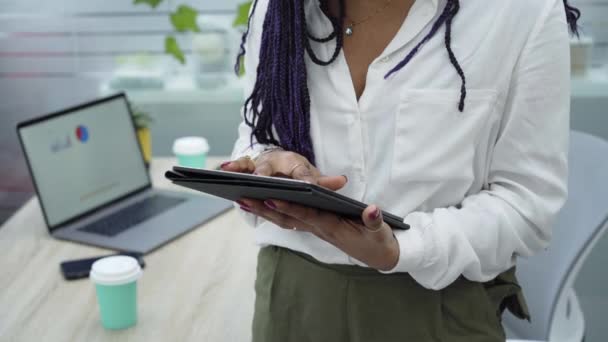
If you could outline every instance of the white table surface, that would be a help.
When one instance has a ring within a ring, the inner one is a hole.
[[[254,297],[253,287],[257,252],[253,239],[253,230],[240,217],[236,211],[232,210],[144,257],[147,266],[138,285],[138,305],[139,321],[135,327],[119,331],[105,330],[100,323],[95,291],[89,280],[65,281],[59,271],[60,262],[71,259],[104,255],[112,251],[53,239],[48,234],[37,199],[34,197],[0,228],[0,341],[241,341],[249,341]],[[154,185],[160,188],[180,189],[164,179],[163,173],[173,165],[173,159],[155,159],[150,167]],[[212,167],[221,160],[212,157],[209,162]]]

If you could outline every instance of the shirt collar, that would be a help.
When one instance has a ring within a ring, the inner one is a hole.
[[[394,38],[380,55],[378,58],[383,58],[402,48],[411,42],[430,26],[429,24],[432,23],[439,14],[440,3],[444,2],[444,0],[416,0],[412,6],[408,15]]]
[[[393,39],[377,59],[383,58],[401,49],[418,37],[423,30],[427,29],[434,20],[439,14],[440,7],[446,0],[416,0],[412,6],[406,20],[405,20]],[[332,27],[330,22],[321,11],[319,1],[314,0],[305,2],[305,10],[307,14],[307,20],[310,20],[309,24],[309,28],[313,34],[319,37],[325,36],[331,31]],[[329,49],[325,43],[323,54],[329,56]]]

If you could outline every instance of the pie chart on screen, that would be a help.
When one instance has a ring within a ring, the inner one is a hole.
[[[76,136],[79,141],[84,143],[88,141],[89,137],[89,133],[87,127],[83,125],[79,125],[76,129]]]

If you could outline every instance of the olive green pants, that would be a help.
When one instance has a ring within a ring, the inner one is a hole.
[[[379,342],[408,341],[485,342],[504,341],[505,337],[500,318],[505,297],[513,294],[520,288],[516,285],[506,286],[502,284],[493,289],[484,284],[469,281],[461,277],[450,286],[440,291],[427,290],[418,284],[406,273],[385,275],[371,269],[354,266],[323,264],[309,256],[271,245],[260,250],[258,258],[257,278],[255,285],[256,297],[252,333],[254,342]]]

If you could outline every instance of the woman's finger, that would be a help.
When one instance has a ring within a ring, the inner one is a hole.
[[[257,164],[256,174],[268,176],[286,177],[308,181],[312,181],[316,184],[313,177],[315,174],[316,169],[303,157],[296,153],[284,151],[275,151],[261,157]]]
[[[347,177],[344,175],[340,176],[321,176],[317,178],[317,181],[318,185],[322,186],[331,190],[336,191],[344,187],[348,181]]]
[[[281,213],[271,208],[265,203],[261,201],[248,199],[242,199],[238,202],[241,206],[245,205],[246,210],[250,212],[274,223],[280,227],[285,229],[303,231],[310,232],[314,232],[314,227],[295,218]]]
[[[375,205],[371,205],[366,208],[362,214],[362,220],[364,225],[368,232],[377,232],[381,231],[384,227],[384,223],[381,210]]]
[[[254,172],[255,168],[255,164],[251,158],[247,156],[235,160],[223,163],[220,167],[223,171],[239,172],[244,173],[250,173]]]
[[[308,182],[312,184],[318,184],[317,177],[315,177],[311,168],[312,166],[306,161],[297,161],[289,167],[292,168],[288,172],[288,176],[294,179]]]
[[[318,169],[311,164],[308,160],[299,154],[287,151],[273,151],[259,156],[256,160],[254,174],[263,176],[282,177],[286,177],[320,185],[334,191],[341,189],[346,184],[347,180],[346,176],[322,176]]]
[[[266,200],[264,203],[271,209],[283,214],[294,218],[320,230],[327,230],[332,236],[341,225],[339,216],[317,209],[279,200]]]
[[[286,177],[310,182],[314,184],[317,184],[316,178],[321,174],[306,160],[307,159],[296,153],[287,151],[275,151],[263,155],[257,160],[255,174],[266,176],[271,176]]]
[[[261,161],[260,161],[256,164],[254,174],[264,176],[273,176],[275,173],[272,163],[266,159]]]

